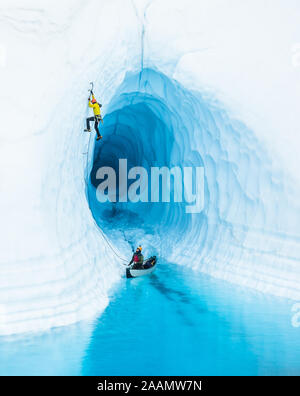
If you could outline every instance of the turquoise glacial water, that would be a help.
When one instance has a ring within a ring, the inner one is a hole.
[[[273,297],[221,281],[202,274],[192,272],[175,264],[160,262],[155,273],[147,277],[136,279],[122,279],[111,292],[110,303],[105,312],[94,321],[79,323],[71,326],[53,329],[43,334],[30,334],[0,338],[0,375],[20,374],[25,375],[300,375],[300,327],[293,327],[291,322],[293,301]]]

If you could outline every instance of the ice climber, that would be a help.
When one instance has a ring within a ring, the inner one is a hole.
[[[94,121],[94,127],[96,131],[97,135],[97,136],[96,140],[100,140],[102,137],[102,136],[99,131],[98,125],[100,121],[101,121],[103,125],[103,120],[101,116],[101,112],[100,108],[103,106],[97,102],[93,93],[92,94],[92,100],[90,100],[90,96],[88,99],[90,108],[93,108],[94,116],[90,117],[87,118],[86,121],[87,128],[84,130],[87,132],[91,132],[90,126],[90,122],[93,121]]]

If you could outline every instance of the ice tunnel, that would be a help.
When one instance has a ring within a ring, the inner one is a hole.
[[[137,166],[145,168],[150,176],[150,168],[163,166],[168,168],[190,166],[202,166],[203,162],[199,153],[192,147],[188,126],[185,122],[190,115],[188,107],[181,106],[182,101],[190,99],[187,93],[161,73],[146,68],[142,73],[128,75],[110,104],[102,130],[105,137],[102,145],[95,146],[93,168],[91,174],[91,185],[97,187],[96,171],[102,166],[110,166],[118,171],[119,159],[126,159],[128,170]],[[182,238],[181,232],[189,232],[191,216],[184,216],[185,210],[185,203],[181,202],[172,202],[151,202],[151,186],[149,181],[148,202],[119,202],[97,206],[95,193],[91,194],[94,198],[93,212],[96,218],[101,219],[107,215],[111,217],[113,213],[116,217],[115,224],[119,224],[118,217],[126,217],[130,227],[134,226],[138,229],[136,239],[143,234],[143,229],[153,229],[159,240],[164,243],[166,252]],[[169,103],[169,95],[174,99]],[[186,115],[181,115],[182,111],[186,111]],[[164,234],[168,234],[168,238],[164,238]],[[98,207],[100,212],[96,215]]]
[[[113,229],[121,230],[116,244],[122,244],[121,240],[128,239],[132,247],[146,239],[148,248],[165,259],[206,272],[217,277],[278,295],[299,298],[298,269],[292,253],[298,247],[296,242],[288,241],[282,245],[281,235],[286,233],[285,225],[293,226],[294,217],[286,208],[283,212],[277,203],[283,199],[284,183],[281,175],[273,175],[271,158],[250,129],[241,122],[232,118],[220,103],[195,91],[188,90],[174,80],[154,69],[145,69],[138,73],[128,73],[107,108],[102,131],[104,136],[103,143],[92,148],[93,164],[91,170],[88,192],[89,202],[93,215],[99,227],[109,232]],[[98,168],[107,166],[115,169],[118,177],[119,160],[127,158],[128,168],[142,166],[149,171],[150,167],[204,167],[204,208],[198,213],[186,213],[184,202],[114,202],[98,203],[96,189],[100,182],[96,176]],[[283,253],[279,256],[273,253],[278,251],[279,243]],[[287,266],[293,270],[286,273]]]
[[[128,258],[137,242],[143,244],[147,254],[154,252],[181,271],[182,266],[267,293],[300,300],[299,184],[297,134],[299,129],[299,72],[290,52],[299,24],[299,12],[278,2],[277,6],[263,4],[259,1],[242,3],[234,0],[229,5],[218,1],[200,2],[190,1],[188,6],[180,1],[107,1],[101,2],[62,1],[59,8],[52,2],[32,1],[32,7],[19,6],[17,1],[0,9],[1,29],[0,58],[1,108],[4,115],[0,132],[1,192],[0,317],[0,335],[41,331],[95,317],[108,306],[110,289],[121,279],[124,270],[119,257]],[[203,208],[199,213],[186,213],[187,202],[133,202],[99,203],[96,193],[100,180],[96,178],[98,168],[110,166],[117,171],[119,159],[128,159],[128,168],[177,167],[182,171],[186,167],[204,169]],[[94,134],[83,133],[85,119],[88,115],[87,95],[90,81],[94,81],[95,95],[103,105],[102,141],[95,143]],[[11,104],[18,98],[18,117],[21,127],[12,129],[16,108]],[[101,18],[90,33],[91,14]],[[283,20],[287,22],[284,29],[278,29]]]

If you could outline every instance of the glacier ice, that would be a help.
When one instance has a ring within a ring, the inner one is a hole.
[[[165,255],[172,261],[192,267],[222,278],[275,294],[295,298],[299,297],[299,271],[298,267],[299,249],[298,241],[287,233],[297,234],[298,222],[296,206],[279,205],[288,198],[288,181],[272,170],[272,160],[253,132],[241,122],[230,117],[222,105],[184,88],[161,73],[150,69],[145,69],[140,73],[128,75],[108,106],[103,131],[107,140],[95,148],[93,168],[91,174],[91,194],[94,217],[101,227],[101,219],[113,207],[113,212],[133,213],[132,221],[143,224],[146,229],[152,226],[152,233],[159,234],[159,244],[156,248],[160,255]],[[153,166],[205,166],[205,207],[201,213],[187,216],[184,203],[157,204],[141,202],[137,203],[97,204],[95,188],[99,182],[95,177],[96,171],[102,166],[110,166],[118,172],[118,158],[128,158],[128,166],[142,166],[147,169]],[[287,274],[286,267],[293,271]]]
[[[168,259],[221,278],[273,294],[296,299],[300,299],[299,272],[300,251],[298,154],[299,150],[299,121],[297,114],[300,95],[300,70],[292,63],[292,51],[299,29],[300,6],[293,0],[289,9],[282,0],[269,3],[229,0],[226,4],[217,0],[200,2],[112,1],[61,1],[59,8],[50,1],[14,0],[0,5],[1,47],[5,56],[0,63],[0,99],[3,118],[1,122],[1,185],[0,334],[9,334],[69,324],[100,313],[108,303],[108,291],[122,274],[119,257],[129,256],[130,249],[117,218],[106,236],[100,228],[111,207],[100,207],[95,200],[94,171],[101,163],[115,167],[116,159],[127,157],[129,162],[146,166],[203,165],[205,170],[205,210],[200,214],[186,215],[181,205],[117,204],[117,210],[130,221],[130,213],[144,218],[145,236],[140,229],[130,234],[132,245],[141,237],[161,254],[168,250]],[[103,145],[99,146],[82,131],[87,113],[87,88],[93,79],[96,96],[101,98],[105,120]]]

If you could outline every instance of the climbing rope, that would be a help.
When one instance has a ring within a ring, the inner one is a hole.
[[[88,202],[90,210],[91,210],[91,205],[89,192],[88,179],[89,178],[88,173],[88,164],[90,148],[91,136],[91,134],[89,134],[88,148],[86,154],[87,154],[86,161],[86,171],[85,180],[87,195]],[[98,231],[106,242],[110,248],[111,250],[115,255],[117,257],[122,261],[126,262],[126,264],[121,263],[122,265],[126,265],[127,267],[128,260],[127,260],[119,255],[113,247],[107,238],[104,233],[101,229],[97,224],[94,218],[95,217],[93,217],[96,227]],[[92,87],[93,89],[93,84]]]
[[[121,265],[126,265],[127,267],[128,263],[128,260],[125,259],[118,254],[113,247],[107,238],[102,230],[97,226],[98,231],[99,231],[104,239],[107,243],[110,248],[115,255],[117,257],[122,261],[126,262],[126,264],[121,263],[123,264]]]

